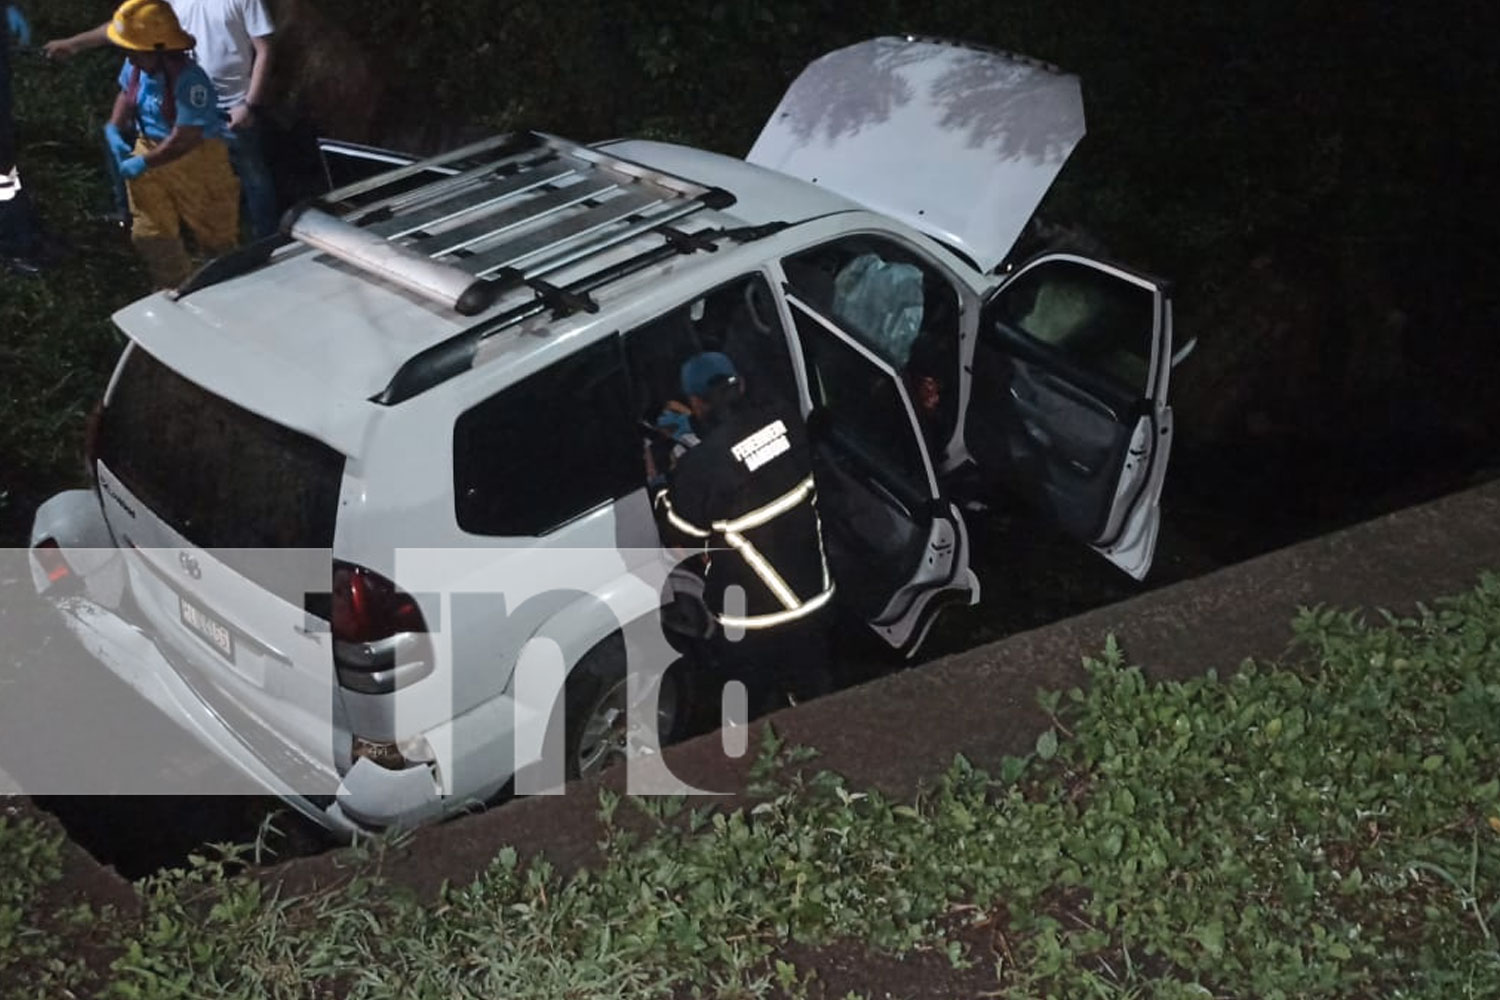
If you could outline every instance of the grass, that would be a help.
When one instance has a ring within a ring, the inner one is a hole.
[[[1311,609],[1297,618],[1298,668],[1246,663],[1228,677],[1152,683],[1111,645],[1090,664],[1087,688],[1039,694],[1055,721],[1027,758],[1006,758],[988,772],[960,759],[915,802],[892,802],[807,767],[807,753],[767,741],[758,766],[760,804],[734,813],[690,811],[678,800],[602,800],[606,863],[568,880],[504,847],[483,875],[423,905],[379,877],[384,843],[349,858],[345,881],[309,898],[278,898],[259,881],[228,877],[236,851],[143,881],[141,921],[113,929],[119,951],[107,995],[123,997],[590,997],[798,995],[810,976],[781,957],[785,943],[853,942],[880,953],[936,952],[957,967],[983,963],[998,997],[1337,997],[1484,998],[1500,992],[1500,576],[1489,575],[1472,591],[1399,619]],[[43,922],[26,904],[55,873],[55,844],[0,826],[0,885],[18,898],[0,932]],[[1004,943],[997,957],[969,952],[972,924],[982,923]],[[646,833],[628,832],[620,810],[642,810],[655,821]]]
[[[113,81],[119,65],[114,56],[93,53],[64,67],[52,66],[34,51],[14,53],[15,107],[23,181],[37,203],[47,233],[60,242],[64,258],[40,280],[15,277],[0,270],[0,372],[4,372],[0,414],[0,544],[22,544],[36,504],[57,488],[82,483],[81,439],[88,412],[100,397],[123,341],[108,319],[113,311],[149,291],[149,285],[124,235],[91,218],[109,207],[102,148],[96,138],[112,103]],[[31,9],[37,40],[68,33],[100,16],[96,6],[76,0]]]
[[[38,891],[61,877],[59,848],[61,836],[43,829],[42,824],[30,817],[15,817],[0,811],[0,856],[7,858],[0,870],[0,979],[5,978],[8,970],[22,959],[46,952],[49,941],[28,936],[27,916],[33,911]]]
[[[97,915],[89,904],[58,899],[54,891],[63,875],[63,833],[33,816],[7,805],[0,805],[0,926],[0,997],[62,997],[90,978],[88,967],[73,945],[90,934]]]

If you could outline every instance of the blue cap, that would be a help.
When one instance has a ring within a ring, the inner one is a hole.
[[[733,363],[728,356],[720,352],[703,352],[692,357],[683,364],[680,373],[681,390],[688,396],[706,397],[712,386],[721,380],[736,380],[738,376]]]

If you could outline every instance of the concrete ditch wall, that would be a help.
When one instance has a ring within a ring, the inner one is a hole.
[[[855,787],[875,788],[893,797],[908,797],[961,753],[980,767],[993,767],[1004,755],[1026,753],[1048,724],[1034,697],[1038,687],[1066,687],[1083,681],[1082,658],[1099,653],[1108,635],[1114,634],[1130,660],[1157,678],[1187,677],[1214,668],[1226,673],[1247,657],[1273,661],[1285,652],[1290,638],[1289,622],[1300,606],[1319,604],[1409,611],[1418,601],[1470,588],[1484,570],[1500,570],[1500,485],[1497,481],[1053,624],[964,652],[774,715],[751,726],[747,755],[735,761],[724,756],[716,733],[672,748],[665,755],[675,773],[697,787],[734,792],[742,787],[767,721],[789,742],[817,748],[811,768],[838,771]],[[582,783],[561,796],[522,799],[496,810],[422,830],[384,859],[383,874],[425,896],[446,882],[462,883],[484,868],[501,845],[512,844],[524,856],[540,853],[566,873],[596,858],[598,783]],[[298,859],[261,874],[288,893],[304,892],[347,875],[334,856]],[[123,882],[76,850],[69,853],[74,867],[92,867],[77,884],[100,885],[117,904]],[[710,800],[727,809],[744,803],[737,794]],[[624,776],[612,773],[602,783],[619,791]]]

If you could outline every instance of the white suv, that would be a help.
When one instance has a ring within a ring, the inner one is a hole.
[[[617,750],[625,671],[621,626],[659,617],[661,591],[631,584],[662,554],[646,491],[642,427],[676,394],[679,364],[700,349],[727,351],[753,391],[797,400],[813,435],[819,505],[839,601],[893,647],[913,652],[943,604],[978,600],[962,509],[946,491],[956,476],[1007,489],[1137,579],[1151,564],[1172,429],[1166,389],[1172,362],[1171,305],[1161,283],[1114,264],[1053,252],[1010,267],[1011,249],[1084,129],[1078,80],[1030,60],[962,44],[910,37],[877,39],[823,56],[798,77],[745,160],[647,140],[581,145],[534,133],[503,136],[345,185],[286,219],[283,235],[213,263],[176,293],[148,296],[113,317],[129,339],[90,439],[95,488],[58,494],[38,511],[31,545],[35,577],[91,651],[174,720],[318,821],[344,830],[420,822],[489,796],[561,738],[570,775],[595,769]],[[535,598],[460,609],[467,556],[453,555],[452,579],[403,579],[397,552],[484,553]],[[517,662],[558,654],[566,673],[566,733],[517,740],[519,717],[557,718],[554,705],[518,705]],[[265,559],[265,550],[311,552],[322,603],[288,562]],[[401,156],[345,150],[386,168]]]

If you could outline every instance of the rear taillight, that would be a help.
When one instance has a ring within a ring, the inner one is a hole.
[[[366,643],[389,638],[400,633],[427,632],[427,627],[417,601],[380,574],[361,566],[341,561],[334,562],[331,629],[335,640],[358,643]]]
[[[35,546],[33,552],[38,564],[42,569],[50,586],[57,584],[72,576],[72,571],[64,557],[59,544],[55,539],[49,538]]]
[[[87,417],[84,430],[83,447],[86,474],[92,479],[95,475],[101,422],[103,411],[102,400],[94,406]]]
[[[428,627],[417,600],[380,574],[356,564],[335,560],[329,614],[335,667],[342,686],[365,693],[388,693],[426,676],[432,669],[432,647],[427,635]]]

